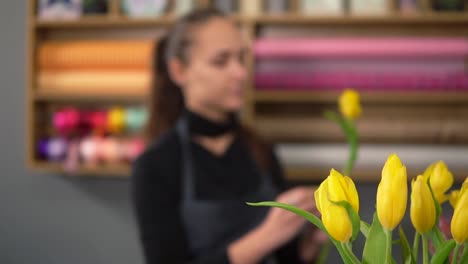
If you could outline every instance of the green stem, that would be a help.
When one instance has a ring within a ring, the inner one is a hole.
[[[453,253],[452,260],[451,264],[456,264],[457,262],[459,250],[461,245],[458,243],[457,242]]]
[[[351,262],[353,264],[360,264],[360,262],[354,254],[350,248],[350,246],[346,243],[341,243],[342,248],[345,253]]]
[[[388,264],[392,264],[392,230],[385,230],[386,240],[386,252],[385,263]]]
[[[357,157],[357,152],[359,143],[357,138],[356,129],[354,125],[351,120],[344,120],[345,124],[344,126],[348,126],[348,129],[344,129],[345,134],[347,138],[349,146],[349,156],[346,165],[344,169],[344,174],[347,176],[351,176],[355,161],[356,161]]]
[[[464,245],[464,249],[462,253],[461,260],[460,258],[460,263],[466,263],[467,260],[468,262],[468,242],[465,242]]]
[[[428,241],[426,236],[425,235],[421,235],[423,247],[423,264],[429,264],[429,258],[428,245]]]
[[[326,261],[328,257],[331,245],[331,244],[330,240],[327,240],[323,245],[321,249],[320,253],[316,262],[314,263],[320,264],[324,264]]]
[[[415,261],[417,264],[417,261],[419,253],[419,240],[420,234],[417,232],[415,232],[415,234],[413,242],[413,252]]]

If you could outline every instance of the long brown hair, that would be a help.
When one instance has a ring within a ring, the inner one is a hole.
[[[203,25],[214,18],[227,18],[226,14],[216,9],[208,8],[195,10],[179,19],[173,26],[169,32],[156,43],[154,51],[153,66],[153,83],[152,92],[150,100],[150,112],[149,121],[147,125],[147,140],[152,141],[157,139],[165,132],[174,126],[184,107],[184,100],[181,88],[171,79],[167,63],[171,59],[177,58],[183,63],[189,63],[188,50],[191,46],[193,37],[191,36],[196,28]],[[266,169],[270,166],[271,158],[266,147],[267,146],[254,132],[242,124],[239,129],[239,135],[250,149],[254,158],[261,167]]]

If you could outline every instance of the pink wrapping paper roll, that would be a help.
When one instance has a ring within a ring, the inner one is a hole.
[[[383,90],[387,91],[394,90],[416,90],[429,91],[433,90],[442,91],[455,91],[459,90],[468,91],[468,76],[463,73],[453,74],[434,74],[430,75],[424,74],[370,74],[346,73],[289,73],[271,72],[269,73],[260,73],[255,76],[255,81],[257,89],[274,89],[331,90],[337,89],[340,90],[344,87],[353,87],[360,90]]]
[[[262,39],[258,39],[255,44],[255,53],[258,58],[274,58],[278,57],[282,58],[287,57],[293,58],[316,57],[392,57],[396,56],[407,57],[459,57],[468,55],[468,40],[465,38],[309,38],[307,39],[303,38],[271,39],[266,38]]]

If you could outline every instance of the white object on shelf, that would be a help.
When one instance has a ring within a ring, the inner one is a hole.
[[[386,14],[390,10],[388,1],[386,0],[350,0],[350,10],[353,15],[379,15]]]
[[[122,7],[125,15],[132,18],[138,18],[155,17],[163,15],[164,11],[165,11],[168,4],[168,0],[122,0]]]
[[[175,0],[174,11],[175,15],[180,16],[182,16],[188,13],[194,9],[195,1],[193,0]]]
[[[301,0],[299,11],[304,15],[342,15],[344,12],[344,0]]]
[[[262,8],[262,0],[241,0],[241,13],[242,11],[243,15],[250,16],[255,16],[259,14]]]
[[[55,1],[45,0],[40,0],[38,7],[38,15],[39,19],[43,20],[66,19],[76,19],[81,17],[82,11],[82,0],[59,0]]]

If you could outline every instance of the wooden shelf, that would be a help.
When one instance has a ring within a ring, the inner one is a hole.
[[[466,92],[361,92],[361,101],[364,103],[426,103],[436,104],[459,103],[466,103],[468,100],[468,91]],[[254,94],[255,102],[260,103],[335,103],[340,92],[305,91],[296,91],[292,90],[280,91],[265,91],[257,90]]]
[[[131,170],[130,165],[104,165],[94,168],[81,167],[76,171],[70,172],[65,170],[60,164],[45,162],[36,162],[30,166],[31,168],[38,172],[43,172],[66,175],[84,177],[97,177],[111,179],[128,179],[131,174]],[[329,175],[330,168],[320,168],[300,167],[290,166],[285,169],[286,178],[290,181],[297,182],[314,182],[318,183],[325,179]],[[381,170],[380,166],[375,168],[369,168],[355,172],[354,180],[360,182],[370,182],[372,183],[379,182],[381,177]],[[463,175],[466,175],[466,171],[453,171],[455,176],[455,182],[461,182],[464,180]],[[408,175],[416,175],[421,171],[412,170],[408,171]]]
[[[61,164],[48,162],[44,161],[35,161],[34,163],[30,164],[30,168],[36,171],[43,172],[58,174],[63,174],[77,176],[95,176],[113,178],[128,178],[131,174],[129,165],[101,165],[98,167],[86,167],[82,166],[75,171],[66,171]]]
[[[166,26],[171,25],[174,21],[174,17],[169,15],[156,18],[129,18],[118,16],[96,16],[84,17],[74,20],[35,20],[35,28],[45,29],[49,28],[51,29],[56,28],[56,29],[79,28],[98,28],[121,27],[135,27]]]
[[[35,101],[54,102],[97,102],[141,102],[145,101],[147,96],[148,92],[138,91],[130,92],[132,91],[111,92],[105,91],[93,91],[95,92],[87,91],[83,92],[77,91],[70,92],[60,91],[50,91],[37,89],[34,93],[34,97],[33,97]]]
[[[442,13],[420,14],[407,15],[401,14],[376,15],[372,16],[356,15],[315,16],[287,15],[266,15],[255,18],[251,18],[255,23],[269,25],[267,24],[290,25],[300,24],[337,25],[364,25],[362,24],[375,25],[377,24],[382,25],[394,25],[417,24],[421,25],[438,24],[446,24],[450,25],[461,24],[468,25],[468,13],[457,13]]]
[[[420,25],[468,25],[468,13],[442,13],[403,15],[399,14],[393,15],[369,16],[345,15],[325,16],[277,15],[263,15],[256,17],[237,15],[231,16],[237,21],[247,23],[253,23],[259,25],[356,25],[409,25],[413,24]],[[103,16],[86,16],[78,19],[70,20],[43,20],[37,19],[34,24],[35,28],[45,29],[88,28],[130,27],[170,26],[175,20],[174,15],[167,15],[156,18],[130,18],[122,16]]]

